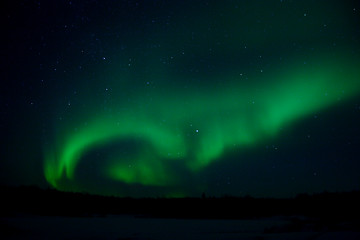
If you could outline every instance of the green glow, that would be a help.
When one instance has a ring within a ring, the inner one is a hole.
[[[142,159],[134,166],[132,166],[121,164],[121,158],[119,164],[115,164],[109,168],[109,176],[115,180],[122,181],[126,183],[139,183],[145,185],[159,186],[163,186],[169,184],[167,175],[163,168],[160,164],[157,164],[156,160]],[[135,171],[131,169],[133,167],[137,169]]]
[[[59,157],[60,160],[57,167],[54,166],[54,161],[48,157],[47,164],[45,171],[45,176],[50,183],[54,183],[58,179],[65,173],[67,178],[71,179],[73,178],[76,165],[80,159],[82,154],[94,146],[108,142],[115,139],[130,136],[134,136],[147,139],[154,144],[155,148],[157,148],[160,155],[167,153],[182,153],[184,144],[178,135],[152,125],[150,123],[146,125],[142,124],[142,120],[135,122],[132,118],[116,121],[104,118],[94,122],[70,137]],[[147,173],[143,168],[142,172]],[[168,141],[163,141],[163,139],[168,139]]]
[[[112,113],[100,110],[95,114],[91,111],[86,114],[79,114],[72,126],[77,126],[76,131],[64,132],[58,140],[58,144],[54,146],[55,150],[47,149],[45,156],[45,174],[47,181],[55,187],[59,187],[58,182],[64,179],[74,180],[76,167],[84,154],[94,147],[100,147],[109,143],[129,138],[142,140],[146,142],[139,153],[130,155],[118,154],[110,159],[103,171],[105,177],[126,183],[134,183],[149,186],[172,186],[178,184],[180,180],[167,164],[168,161],[183,165],[189,172],[195,173],[220,158],[227,151],[252,145],[276,136],[281,128],[286,127],[307,116],[358,95],[360,91],[360,67],[357,61],[332,62],[325,56],[315,60],[311,67],[299,63],[288,64],[286,69],[279,69],[270,73],[255,73],[248,77],[254,79],[254,84],[245,84],[238,73],[225,76],[213,76],[226,84],[219,88],[198,88],[192,86],[178,90],[178,86],[153,88],[146,86],[133,94],[131,103],[116,95],[112,99]],[[129,88],[127,79],[116,82],[123,89]],[[98,110],[100,104],[93,107]]]

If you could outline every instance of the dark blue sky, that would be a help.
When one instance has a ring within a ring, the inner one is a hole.
[[[360,137],[360,4],[355,1],[134,1],[4,1],[2,19],[4,24],[0,100],[0,180],[0,184],[50,186],[58,189],[124,196],[200,196],[202,192],[212,195],[250,195],[262,197],[285,197],[307,192],[359,190],[360,176],[359,151]]]

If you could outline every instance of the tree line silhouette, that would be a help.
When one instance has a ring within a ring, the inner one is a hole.
[[[243,197],[225,196],[219,198],[213,197],[206,197],[205,192],[198,198],[132,198],[128,197],[124,198],[95,195],[85,193],[71,192],[64,192],[52,189],[43,189],[32,186],[13,187],[5,186],[1,186],[0,189],[2,201],[1,208],[1,216],[7,216],[17,214],[30,214],[50,216],[60,216],[89,217],[122,214],[130,214],[139,217],[180,218],[232,219],[247,219],[277,216],[303,216],[327,220],[335,219],[338,220],[357,220],[360,212],[359,204],[360,202],[360,191],[344,192],[325,192],[311,195],[307,194],[300,194],[293,198],[254,198],[250,196]]]

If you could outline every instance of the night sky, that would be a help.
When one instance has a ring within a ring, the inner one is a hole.
[[[173,1],[110,1],[106,0],[76,1],[24,1],[1,1],[2,35],[0,104],[0,183],[7,185],[34,185],[62,190],[121,196],[144,197],[167,197],[200,196],[204,192],[209,196],[229,195],[263,197],[292,197],[299,193],[360,190],[360,1],[311,0]]]

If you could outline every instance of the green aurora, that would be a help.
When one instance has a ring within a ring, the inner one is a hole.
[[[255,197],[287,197],[303,192],[359,190],[359,172],[360,66],[360,2],[351,0],[275,0],[143,1],[9,1],[5,9],[5,44],[1,95],[1,120],[0,183],[6,185],[36,185],[44,188],[53,187],[59,190],[132,197],[200,196],[203,191],[209,196],[233,195],[242,196],[249,194]]]
[[[139,143],[136,151],[116,151],[108,158],[100,171],[103,177],[129,184],[140,184],[146,186],[170,187],[179,185],[183,179],[166,164],[175,162],[194,174],[221,158],[226,153],[235,149],[242,149],[277,137],[280,129],[292,125],[318,111],[325,110],[331,106],[343,104],[349,99],[360,94],[360,62],[350,56],[338,55],[335,59],[325,55],[314,57],[310,65],[295,61],[265,74],[256,71],[248,78],[256,79],[252,84],[241,82],[242,74],[232,74],[210,77],[216,80],[218,78],[227,83],[217,87],[200,88],[192,85],[179,91],[176,86],[154,87],[151,80],[145,82],[128,101],[120,94],[111,96],[111,107],[106,110],[101,108],[100,100],[88,95],[84,101],[91,103],[91,111],[81,111],[81,109],[72,109],[76,117],[62,126],[58,123],[58,128],[63,129],[52,149],[46,149],[44,170],[47,181],[56,188],[62,189],[61,182],[65,180],[74,182],[76,169],[85,154],[95,148],[101,148],[114,142],[120,144],[132,139]],[[128,79],[119,77],[113,90],[120,89],[124,92],[132,90],[127,86]],[[176,82],[182,82],[175,76],[170,76]],[[157,80],[163,76],[151,76]],[[241,156],[237,161],[242,161]]]

